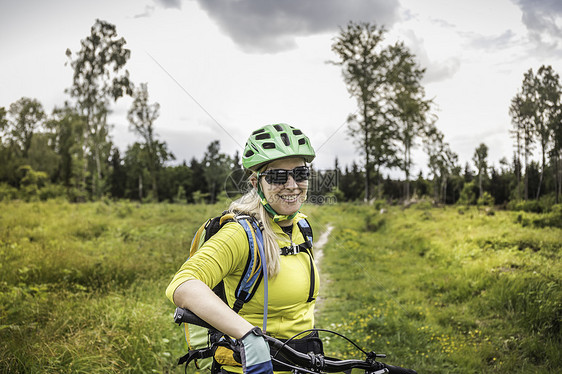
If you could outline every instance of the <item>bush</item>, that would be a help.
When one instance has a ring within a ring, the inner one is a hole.
[[[345,200],[345,194],[338,188],[334,186],[331,191],[325,196],[332,198],[337,202],[344,202]]]
[[[379,230],[385,223],[385,220],[384,215],[378,212],[374,212],[366,214],[365,219],[365,226],[367,231],[374,232]]]
[[[86,191],[75,187],[72,187],[68,189],[67,194],[68,200],[71,202],[77,202],[77,203],[81,202],[85,202],[88,200]]]
[[[476,195],[475,191],[476,187],[474,181],[466,183],[465,183],[459,197],[458,204],[465,205],[474,205],[476,202]]]
[[[0,183],[0,201],[5,200],[13,200],[17,198],[18,194],[18,190],[10,185],[6,183]]]
[[[493,206],[495,202],[494,198],[489,192],[485,192],[478,198],[477,203],[477,205],[480,206]]]
[[[39,190],[38,192],[40,200],[45,201],[45,200],[57,198],[62,197],[66,197],[66,192],[64,186],[55,184],[51,184],[49,183]]]
[[[555,227],[562,228],[562,204],[552,205],[550,212],[541,216],[537,218],[532,221],[535,227]]]
[[[539,203],[538,201],[534,200],[522,201],[524,200],[519,201],[513,200],[514,201],[510,201],[507,205],[507,209],[509,210],[516,211],[522,211],[529,212],[540,213],[542,212],[542,208]]]

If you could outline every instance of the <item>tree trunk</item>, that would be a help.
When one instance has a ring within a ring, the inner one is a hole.
[[[364,123],[365,132],[364,137],[365,137],[364,141],[366,162],[365,167],[365,196],[364,198],[365,202],[368,202],[370,198],[370,192],[369,194],[370,186],[370,167],[369,140],[368,127],[366,117],[364,117],[365,125]],[[367,114],[365,112],[364,116]]]
[[[442,185],[442,192],[441,190],[442,196],[442,200],[443,204],[446,204],[447,190],[447,179],[448,181],[447,175],[445,175],[443,176]]]
[[[479,174],[479,197],[482,197],[483,193],[482,182],[482,172],[480,169]]]
[[[558,184],[558,188],[556,190],[556,204],[560,204],[560,194],[562,191],[562,168],[560,168],[560,156],[556,155],[555,159],[556,165],[556,175],[554,179],[558,181],[557,186]]]
[[[540,196],[541,186],[543,179],[544,172],[545,168],[545,153],[544,149],[545,149],[543,146],[542,151],[542,164],[538,187],[536,197],[537,201],[538,200]]]
[[[142,170],[139,174],[138,186],[139,192],[139,201],[142,201],[143,197],[143,191],[142,174]]]
[[[526,202],[529,197],[529,171],[527,167],[527,163],[528,159],[527,153],[525,150],[525,180],[524,178],[525,184],[525,191],[524,189],[525,197],[524,195]]]
[[[95,191],[94,195],[97,199],[101,197],[101,163],[100,159],[99,142],[96,141],[96,143],[94,147],[95,164],[96,168],[95,177]]]
[[[410,171],[410,150],[409,146],[405,145],[405,162],[404,166],[406,179],[405,184],[405,192],[406,200],[409,200],[410,196],[410,185],[409,181]]]
[[[158,193],[157,182],[156,173],[154,170],[152,173],[152,190],[153,198],[157,203],[158,199]]]

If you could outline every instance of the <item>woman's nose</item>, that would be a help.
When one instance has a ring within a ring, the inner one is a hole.
[[[284,187],[289,188],[294,188],[298,187],[298,186],[292,175],[289,175],[287,181],[284,185]]]

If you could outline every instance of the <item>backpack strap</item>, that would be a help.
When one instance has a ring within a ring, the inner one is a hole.
[[[247,237],[249,245],[249,252],[247,261],[241,278],[235,291],[235,301],[232,308],[238,314],[244,304],[252,298],[257,290],[260,283],[266,273],[263,271],[265,262],[265,256],[263,248],[263,238],[260,225],[254,217],[248,215],[231,213],[225,211],[219,216],[210,219],[199,229],[194,240],[201,237],[204,230],[205,234],[203,243],[214,235],[228,222],[237,222],[243,227]],[[213,290],[226,304],[227,299],[222,280]]]
[[[305,241],[305,242],[297,246],[281,248],[281,255],[287,255],[296,254],[300,252],[305,252],[309,255],[310,265],[310,285],[309,294],[307,302],[311,302],[316,299],[314,298],[315,280],[315,269],[313,261],[313,255],[312,251],[313,245],[313,232],[311,227],[307,220],[303,218],[297,222],[297,224]]]
[[[263,251],[263,237],[261,237],[261,232],[255,223],[245,218],[240,218],[236,220],[243,227],[248,239],[249,247],[249,255],[243,273],[242,277],[235,291],[236,301],[233,309],[238,313],[244,303],[249,301],[255,293],[259,284],[263,277],[262,269],[262,257],[260,251],[260,245]],[[258,236],[258,231],[260,235]]]
[[[312,250],[313,244],[313,233],[311,227],[306,219],[302,219],[297,222],[297,224],[305,240],[304,247],[309,256],[311,273],[310,271],[310,283],[309,296],[306,302],[311,302],[316,299],[314,298],[315,278],[315,267],[314,267]]]
[[[235,291],[236,300],[233,306],[233,310],[238,313],[244,304],[250,300],[254,295],[262,279],[264,280],[264,303],[263,326],[263,331],[266,331],[267,323],[268,293],[268,282],[267,267],[265,262],[264,241],[261,229],[256,219],[249,216],[239,216],[235,220],[241,224],[245,231],[248,239],[249,247],[249,253],[243,275]]]

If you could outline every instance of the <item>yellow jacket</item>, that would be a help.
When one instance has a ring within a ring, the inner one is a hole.
[[[234,294],[244,270],[249,253],[248,239],[242,226],[234,221],[224,225],[222,229],[208,240],[194,255],[183,264],[170,283],[166,291],[167,296],[172,302],[175,289],[184,282],[191,279],[199,279],[212,289],[223,279],[228,303],[231,308],[235,300]],[[307,302],[310,288],[311,263],[307,253],[301,252],[295,255],[280,256],[280,271],[277,276],[268,280],[268,309],[267,334],[279,338],[289,338],[302,331],[314,327],[314,309],[315,301]],[[262,280],[253,298],[242,307],[239,314],[252,324],[261,327],[263,322],[264,282]],[[300,213],[293,219],[292,242],[297,245],[306,242],[296,222],[307,217]],[[278,241],[280,248],[290,246],[291,242],[289,238],[276,223],[272,223],[275,233],[288,239],[284,241]],[[315,267],[314,298],[318,296],[319,280],[318,271]]]

